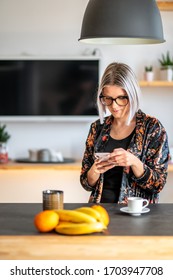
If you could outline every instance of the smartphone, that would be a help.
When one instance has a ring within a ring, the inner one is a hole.
[[[95,157],[96,159],[100,159],[102,161],[107,161],[109,158],[110,153],[108,152],[97,152],[96,154],[95,152]]]

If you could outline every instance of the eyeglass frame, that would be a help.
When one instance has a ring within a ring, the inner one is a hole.
[[[113,98],[109,96],[105,96],[101,93],[99,96],[100,102],[105,106],[111,106],[113,103],[114,100],[118,106],[122,106],[123,107],[127,106],[127,105],[129,102],[129,97],[127,96],[121,96],[122,97],[124,97],[124,99],[127,99],[127,104],[123,105],[119,105],[116,100],[120,97],[120,96],[116,97],[117,98]],[[111,102],[111,104],[110,105],[106,105],[101,102],[101,98],[104,98],[102,97],[106,97],[110,98]]]

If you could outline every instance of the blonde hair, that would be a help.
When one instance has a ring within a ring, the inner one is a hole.
[[[131,124],[130,123],[138,109],[139,109],[140,100],[140,95],[141,93],[139,85],[135,75],[131,68],[127,65],[123,63],[118,63],[112,62],[114,63],[109,64],[105,70],[103,75],[98,89],[97,98],[97,103],[100,120],[101,123],[103,123],[105,115],[106,115],[106,106],[105,106],[100,102],[100,98],[99,97],[103,90],[105,86],[111,85],[115,85],[125,90],[129,98],[130,110],[127,122],[127,124]]]

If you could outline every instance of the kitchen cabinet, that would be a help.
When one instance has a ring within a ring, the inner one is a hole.
[[[64,202],[88,202],[88,200],[90,193],[84,190],[80,183],[79,179],[80,175],[81,163],[77,162],[72,164],[21,164],[13,162],[9,162],[8,164],[1,164],[0,167],[1,189],[0,203],[13,203],[11,202],[19,203],[23,202],[27,203],[31,202],[35,203],[38,202],[42,202],[42,191],[48,189],[58,189],[64,191]]]
[[[10,162],[7,164],[1,164],[0,167],[1,189],[0,203],[38,203],[42,202],[42,191],[46,189],[59,189],[64,191],[64,201],[67,203],[87,203],[89,198],[90,193],[84,190],[80,183],[80,179],[81,161],[76,161],[78,162],[67,164],[25,164]],[[173,173],[173,164],[170,162],[168,169],[168,179],[163,191],[160,196],[160,203],[173,203],[173,191],[172,187]]]

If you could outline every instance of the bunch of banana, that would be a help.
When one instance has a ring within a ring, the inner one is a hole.
[[[62,209],[58,209],[60,210],[55,210],[56,212],[59,216],[59,221],[67,222],[80,223],[92,223],[96,222],[95,216],[94,218],[92,215],[85,214],[87,213],[80,212],[76,210],[70,210]]]
[[[56,232],[61,234],[72,235],[77,235],[88,234],[96,232],[100,232],[105,231],[106,227],[102,221],[101,218],[100,213],[94,209],[90,207],[82,207],[74,210],[68,210],[64,209],[60,210],[56,210],[56,211],[59,216],[59,222],[55,229]]]
[[[97,232],[101,232],[105,229],[106,229],[104,225],[100,222],[88,223],[81,223],[63,222],[59,222],[59,224],[55,227],[55,231],[61,234],[72,235],[76,235],[89,234]]]
[[[91,216],[95,218],[96,220],[101,222],[102,220],[101,214],[96,210],[90,207],[79,207],[81,208],[76,208],[75,210],[80,212],[83,213],[84,213]]]

